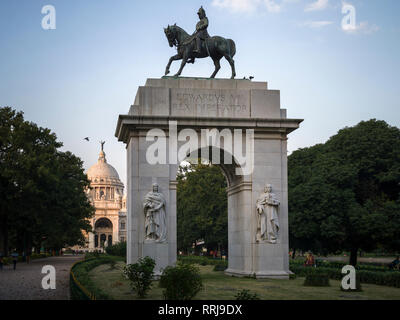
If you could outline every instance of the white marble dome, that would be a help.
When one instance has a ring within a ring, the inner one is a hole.
[[[119,177],[118,173],[114,167],[107,163],[104,151],[102,149],[99,154],[99,157],[97,162],[87,170],[87,174],[90,184],[91,188],[88,192],[88,197],[96,201],[103,201],[122,202],[122,199],[124,186]]]
[[[100,183],[100,179],[104,179],[119,180],[119,176],[115,168],[108,164],[105,157],[105,154],[102,150],[99,155],[99,157],[98,162],[89,168],[87,172],[87,175],[90,180],[93,181],[98,178]]]

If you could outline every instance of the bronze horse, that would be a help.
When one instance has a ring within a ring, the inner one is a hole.
[[[231,79],[233,79],[236,75],[233,57],[236,52],[235,42],[233,40],[224,38],[219,36],[215,36],[207,38],[201,42],[200,52],[193,52],[195,48],[195,42],[192,36],[191,36],[176,24],[163,29],[168,40],[170,47],[177,46],[177,55],[171,57],[166,67],[165,75],[169,74],[170,70],[169,69],[172,62],[176,60],[182,60],[179,71],[175,75],[176,77],[180,75],[186,63],[194,63],[195,58],[205,58],[210,56],[214,63],[215,69],[210,78],[214,78],[220,68],[220,61],[224,56],[230,65],[232,70],[232,74]]]

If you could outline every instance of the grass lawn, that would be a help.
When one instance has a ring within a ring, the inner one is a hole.
[[[400,288],[396,288],[369,284],[362,284],[362,292],[347,293],[340,290],[340,281],[330,280],[330,287],[307,287],[303,286],[304,278],[299,278],[292,280],[272,280],[266,279],[258,280],[250,278],[240,278],[228,276],[221,272],[217,272],[213,271],[213,266],[199,266],[203,280],[204,289],[196,296],[196,300],[210,299],[211,300],[234,300],[237,293],[243,289],[247,289],[258,294],[261,299],[270,300],[288,300],[292,299],[301,300],[365,300],[367,299],[400,300]],[[117,300],[125,300],[136,299],[136,295],[132,291],[127,280],[122,276],[122,270],[124,266],[123,262],[117,263],[117,269],[111,270],[108,264],[98,266],[89,272],[89,276],[96,286]],[[158,281],[154,281],[152,288],[148,294],[147,299],[159,300],[164,298],[162,294],[163,289],[158,287]]]

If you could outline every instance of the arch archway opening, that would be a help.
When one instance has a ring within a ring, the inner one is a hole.
[[[112,223],[108,218],[102,217],[95,222],[94,229],[95,236],[94,238],[94,242],[95,248],[101,248],[105,246],[105,244],[110,245],[112,244],[113,224]]]
[[[223,149],[209,147],[207,153],[202,153],[200,149],[188,155],[186,159],[180,164],[177,176],[177,247],[179,255],[186,254],[206,255],[213,258],[228,259],[230,243],[229,236],[229,226],[228,219],[232,219],[233,215],[228,213],[236,203],[229,201],[229,189],[242,182],[243,177],[236,174],[240,167],[232,156]],[[219,152],[219,163],[213,163],[214,153]],[[207,158],[200,158],[203,154],[208,154]],[[224,161],[230,157],[231,161]]]

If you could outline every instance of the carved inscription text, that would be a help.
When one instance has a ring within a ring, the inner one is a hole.
[[[248,112],[248,108],[246,99],[246,95],[243,95],[235,93],[222,93],[218,92],[214,93],[200,93],[178,92],[173,92],[171,102],[172,112],[182,115],[186,114],[191,115],[223,115],[227,116],[232,115],[240,115],[245,116]]]

